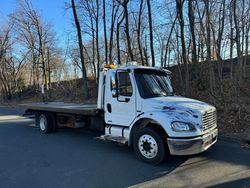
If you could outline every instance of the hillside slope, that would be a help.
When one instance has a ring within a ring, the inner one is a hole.
[[[190,93],[188,97],[194,98],[208,103],[213,105],[217,108],[218,124],[219,130],[221,134],[246,140],[250,140],[250,65],[246,65],[246,75],[240,85],[235,81],[230,79],[230,67],[229,62],[225,61],[224,64],[222,74],[223,75],[221,83],[219,82],[218,75],[215,70],[215,78],[216,86],[215,91],[213,95],[210,94],[209,85],[209,71],[208,66],[203,64],[202,71],[195,77],[195,70],[190,70]],[[172,72],[172,79],[174,87],[176,94],[182,94],[183,92],[178,66],[176,66],[169,68]],[[236,64],[232,67],[236,70]],[[233,71],[234,75],[236,75],[236,71]]]

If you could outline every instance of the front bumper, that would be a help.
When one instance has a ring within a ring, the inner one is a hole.
[[[170,154],[175,155],[188,155],[197,154],[202,152],[206,150],[212,146],[217,140],[218,132],[218,128],[214,129],[208,133],[198,137],[192,138],[183,139],[179,138],[168,138],[167,141],[170,153]]]

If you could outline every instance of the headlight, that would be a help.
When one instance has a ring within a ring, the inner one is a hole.
[[[192,132],[196,131],[196,129],[194,125],[189,123],[184,122],[180,122],[176,121],[174,122],[172,122],[172,130],[176,132]]]

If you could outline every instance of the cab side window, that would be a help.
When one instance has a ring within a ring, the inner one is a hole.
[[[128,97],[132,96],[133,91],[131,81],[129,75],[129,73],[127,72],[118,72],[118,79],[119,85],[118,87],[119,91],[119,95],[124,96],[128,96]]]

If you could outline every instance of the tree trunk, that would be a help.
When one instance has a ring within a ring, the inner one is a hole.
[[[235,28],[235,32],[236,36],[235,37],[237,52],[237,56],[238,70],[238,80],[240,84],[242,80],[242,54],[240,40],[240,31],[237,18],[237,13],[236,15],[237,9],[236,11],[237,7],[237,1],[235,0],[233,0],[233,15]]]
[[[114,34],[115,22],[118,10],[118,8],[116,8],[115,1],[116,0],[112,0],[112,13],[111,17],[112,21],[111,19],[110,33],[109,48],[109,63],[112,64],[113,64],[112,52],[113,50],[113,40]]]
[[[82,69],[83,88],[83,94],[84,100],[86,100],[88,99],[88,95],[90,94],[88,94],[87,77],[86,70],[85,66],[83,50],[82,36],[81,32],[81,28],[78,18],[75,5],[75,1],[73,0],[71,0],[72,9],[75,23],[77,31],[78,41],[79,48],[80,52],[80,56]]]
[[[97,52],[96,50],[97,54],[97,77],[99,81],[99,77],[100,63],[100,59],[99,44],[99,0],[96,0],[96,4],[97,8],[96,13],[96,48]],[[105,22],[105,29],[106,27],[106,20]]]
[[[149,66],[148,53],[147,41],[147,37],[145,34],[145,47],[143,49],[144,54],[146,63],[146,66]]]
[[[209,72],[210,88],[210,93],[213,94],[214,94],[214,70],[211,60],[211,37],[210,20],[210,6],[208,1],[204,1],[205,3],[206,19],[206,24],[207,38],[206,42],[207,50],[207,62],[209,66]]]
[[[104,34],[105,49],[105,63],[108,64],[108,51],[107,38],[106,23],[106,5],[105,0],[103,0],[103,20]],[[98,3],[98,0],[97,1]]]
[[[246,77],[246,68],[248,55],[249,41],[249,36],[250,24],[248,23],[246,27],[245,40],[245,53],[243,67],[243,76]]]
[[[177,16],[174,20],[174,22],[172,24],[169,34],[166,44],[164,57],[163,62],[164,64],[161,65],[161,67],[166,66],[167,58],[167,54],[168,52],[170,56],[169,44],[170,46],[170,41],[172,34],[172,33],[174,29],[175,24],[177,19]]]
[[[234,38],[233,39],[234,35],[233,18],[233,11],[232,13],[233,9],[232,3],[231,1],[230,10],[229,18],[230,26],[230,78],[232,83],[233,79],[233,54]]]
[[[50,55],[50,50],[51,49],[47,48],[47,58],[48,72],[48,84],[50,90],[51,88],[51,70]]]
[[[125,31],[127,43],[128,49],[128,57],[129,61],[134,61],[134,58],[131,46],[131,40],[130,36],[129,23],[128,6],[128,4],[129,0],[124,0],[123,4],[122,4],[124,9],[125,25]]]
[[[184,22],[183,11],[183,7],[184,1],[182,0],[176,0],[177,10],[177,14],[180,26],[181,41],[182,51],[182,57],[184,65],[185,82],[185,86],[184,91],[185,91],[185,95],[189,95],[189,73],[187,59],[186,52],[185,39]]]
[[[119,21],[118,19],[117,26],[116,38],[117,40],[117,50],[118,64],[121,64],[121,60],[120,47],[120,27],[122,23],[125,18],[124,12],[123,14],[122,17]]]
[[[149,29],[150,35],[150,45],[152,60],[152,64],[153,68],[155,65],[155,61],[154,48],[154,43],[153,39],[154,41],[153,34],[152,21],[151,6],[150,1],[152,0],[147,0],[148,14]]]
[[[141,44],[141,22],[143,7],[144,0],[141,0],[140,5],[140,7],[138,17],[137,36],[137,40],[140,56],[141,62],[143,66],[145,65],[143,56],[143,52]]]
[[[96,43],[95,40],[96,42],[95,32],[93,20],[93,17],[90,17],[91,30],[92,36],[92,62],[94,70],[94,76],[96,80],[98,77],[97,73],[96,68],[95,62],[96,58],[95,56],[97,51],[95,48]],[[87,51],[86,49],[85,51]]]
[[[42,40],[42,34],[40,30],[40,26],[38,25],[37,24],[37,29],[39,41],[39,49],[41,60],[43,75],[43,81],[42,85],[43,83],[47,88],[45,89],[48,89],[47,83],[47,79],[46,68],[44,54],[44,46]]]
[[[196,44],[195,29],[195,20],[193,6],[193,2],[194,1],[190,0],[188,2],[188,13],[189,17],[190,29],[192,44],[192,63],[194,64],[195,68],[196,69],[197,69],[196,67],[197,61],[198,63],[197,56]],[[196,72],[197,74],[197,71]]]

